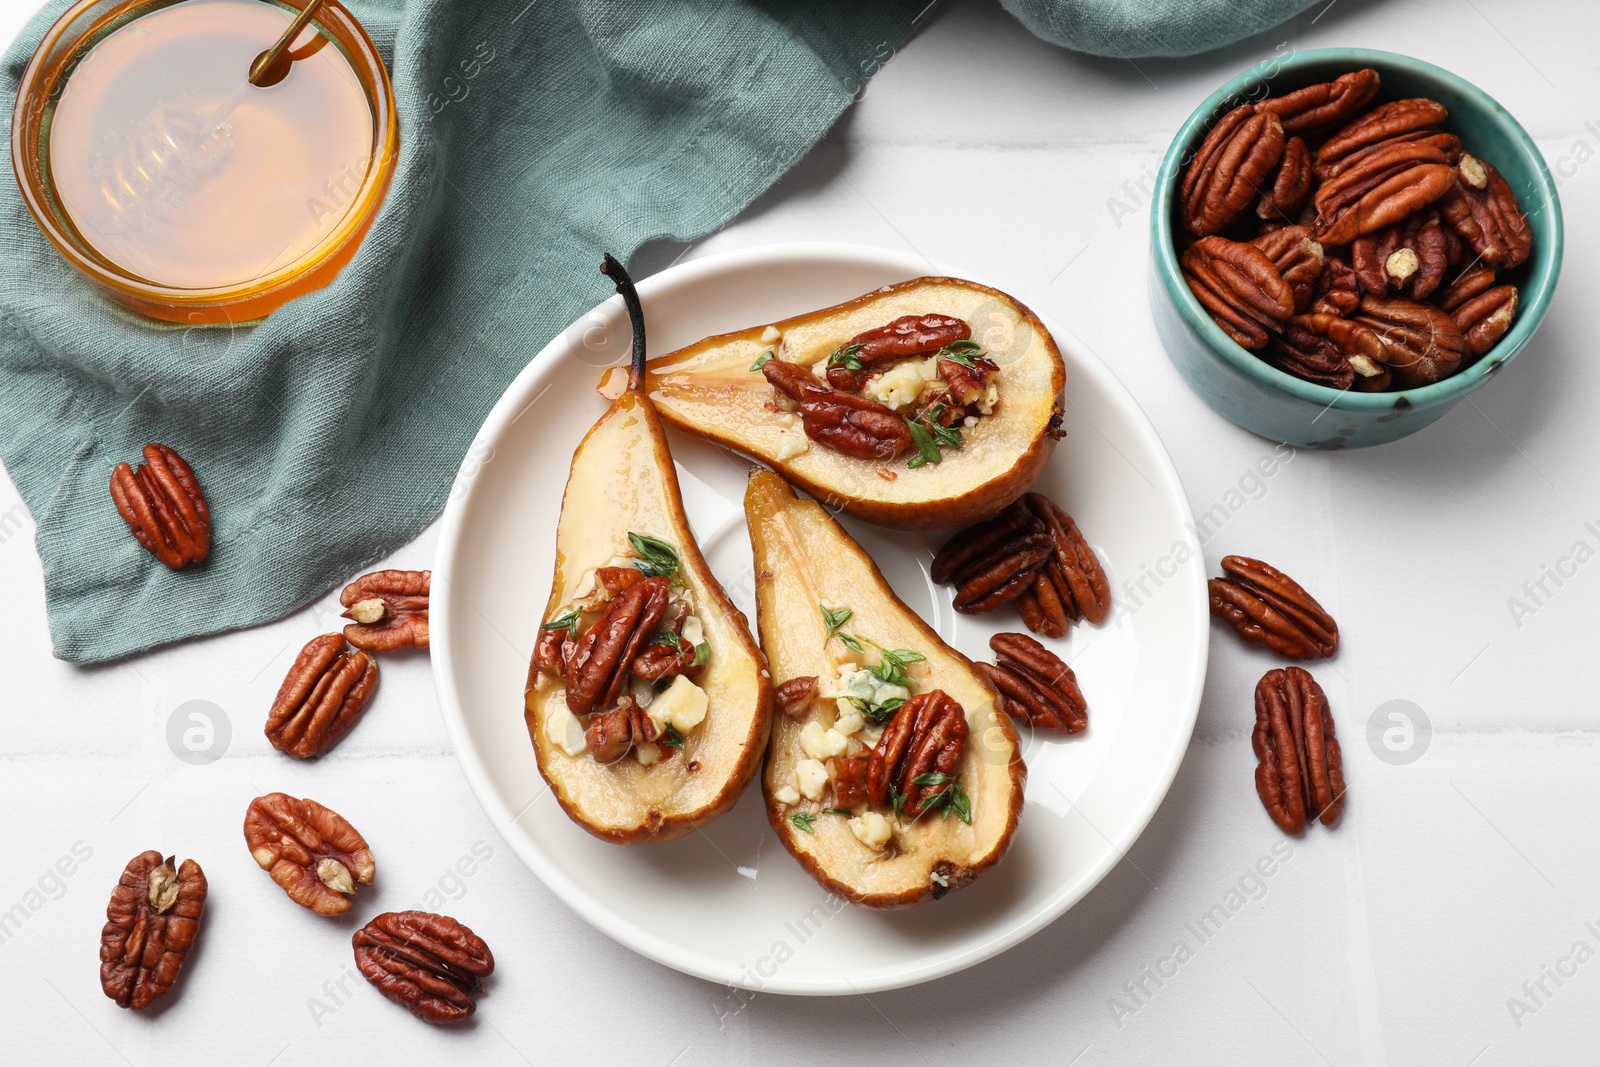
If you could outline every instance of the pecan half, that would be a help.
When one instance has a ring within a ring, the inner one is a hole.
[[[1353,388],[1359,391],[1379,391],[1388,388],[1393,375],[1382,361],[1386,352],[1379,337],[1365,326],[1330,314],[1314,313],[1292,319],[1281,336],[1274,339],[1266,354],[1268,362],[1297,377],[1339,389]]]
[[[212,542],[208,505],[191,468],[174,450],[162,444],[150,443],[143,448],[144,463],[135,469],[125,462],[114,467],[109,488],[118,511],[139,543],[173,571],[206,558]]]
[[[357,885],[371,885],[375,875],[375,861],[363,837],[343,817],[313,800],[295,798],[280,792],[255,798],[247,809],[243,832],[252,856],[294,902],[324,916],[340,915],[349,910]]]
[[[647,579],[623,591],[609,601],[600,617],[576,642],[570,654],[564,657],[562,674],[568,707],[576,715],[609,709],[617,700],[628,680],[633,662],[647,645],[667,605],[670,594],[669,580],[660,576]]]
[[[1359,284],[1349,263],[1339,257],[1330,255],[1325,258],[1324,269],[1314,286],[1313,301],[1310,310],[1314,313],[1338,316],[1346,315],[1358,308],[1360,301]]]
[[[808,371],[790,362],[773,359],[762,365],[762,372],[769,382],[799,404],[803,428],[807,437],[853,458],[873,460],[893,459],[913,447],[914,442],[905,420],[892,409],[867,397],[824,386]]]
[[[971,338],[971,326],[962,319],[940,314],[904,315],[883,326],[862,332],[851,338],[845,347],[860,346],[854,354],[865,364],[931,354],[952,343]]]
[[[1440,199],[1455,185],[1455,172],[1440,149],[1422,142],[1397,142],[1383,145],[1323,183],[1313,197],[1318,213],[1314,236],[1325,244],[1341,245],[1403,219]]]
[[[852,755],[835,757],[829,761],[830,779],[834,794],[834,806],[845,809],[851,809],[869,802],[868,783],[872,754],[865,751]]]
[[[1084,619],[1093,624],[1102,623],[1109,615],[1111,600],[1109,582],[1100,561],[1069,514],[1042,494],[1031,492],[1022,497],[1022,504],[1045,526],[1053,550],[1050,560],[1035,582],[1034,593],[1041,607],[1057,603],[1069,622]],[[1039,630],[1030,623],[1030,628],[1047,636],[1065,636]]]
[[[1290,224],[1255,238],[1249,243],[1264,252],[1271,261],[1291,290],[1295,312],[1302,315],[1309,308],[1313,299],[1317,282],[1323,275],[1326,259],[1322,245],[1315,240],[1308,228]]]
[[[1342,810],[1346,789],[1342,773],[1342,758],[1325,692],[1307,671],[1293,666],[1266,672],[1255,690],[1256,723],[1251,742],[1259,762],[1255,775],[1258,794],[1274,822],[1288,834],[1302,833],[1309,816],[1331,826]]]
[[[986,391],[989,378],[1000,370],[995,363],[985,358],[972,359],[972,366],[948,359],[941,359],[938,363],[938,373],[947,384],[953,404],[945,413],[946,425],[951,424],[960,413],[955,409],[978,403]]]
[[[429,647],[429,618],[428,613],[431,571],[411,571],[390,569],[370,573],[359,578],[343,590],[339,601],[347,610],[341,614],[353,622],[344,628],[345,639],[353,646],[372,652],[388,652],[403,647]]]
[[[1262,195],[1256,206],[1256,215],[1260,220],[1290,222],[1297,219],[1309,200],[1313,181],[1311,154],[1303,138],[1295,136],[1287,140],[1284,152],[1271,185]]]
[[[454,918],[420,911],[381,913],[351,938],[358,971],[387,998],[428,1023],[448,1023],[467,1018],[475,1012],[475,999],[482,990],[482,980],[494,972],[494,958],[485,942]]]
[[[1424,98],[1408,98],[1383,104],[1353,120],[1335,133],[1316,152],[1314,162],[1316,176],[1323,181],[1337,176],[1362,151],[1384,143],[1436,132],[1448,117],[1448,110],[1440,103]]]
[[[344,635],[332,632],[312,639],[301,651],[282,684],[268,716],[264,732],[274,748],[297,758],[309,758],[322,754],[337,744],[359,719],[377,687],[379,673],[378,663],[364,650],[346,651]]]
[[[1532,233],[1511,188],[1493,165],[1463,152],[1457,166],[1458,179],[1440,203],[1440,210],[1445,219],[1485,263],[1498,268],[1513,268],[1525,261],[1531,252]]]
[[[705,664],[695,665],[696,646],[674,634],[676,643],[668,644],[655,639],[642,650],[632,663],[631,670],[636,677],[650,681],[657,681],[681,675],[698,675],[703,669]]]
[[[1426,385],[1447,378],[1459,370],[1465,350],[1465,340],[1459,327],[1449,315],[1432,306],[1402,299],[1387,299],[1369,295],[1364,297],[1352,320],[1368,327],[1379,337],[1384,347],[1383,361],[1391,370],[1397,383],[1404,388]]]
[[[994,664],[976,664],[1000,694],[999,707],[1014,719],[1037,728],[1067,734],[1079,733],[1087,726],[1087,705],[1071,668],[1036,640],[1020,633],[1002,633],[992,636],[989,643],[997,658]]]
[[[123,1008],[142,1009],[168,992],[174,983],[197,937],[208,888],[202,868],[192,859],[175,866],[174,857],[163,858],[159,851],[151,850],[130,859],[110,897],[100,943],[100,978],[104,994]]]
[[[1213,236],[1202,238],[1184,252],[1180,262],[1185,279],[1197,299],[1221,328],[1237,343],[1248,350],[1265,347],[1270,332],[1274,332],[1295,313],[1293,291],[1266,254],[1255,246]]]
[[[1281,119],[1270,111],[1261,111],[1246,103],[1224,115],[1210,131],[1186,169],[1179,190],[1180,215],[1185,228],[1194,236],[1205,237],[1221,232],[1239,220],[1268,187],[1285,150],[1285,134]]]
[[[922,813],[924,803],[948,786],[915,780],[934,772],[953,779],[968,735],[968,727],[963,707],[940,689],[912,696],[896,711],[882,735],[870,759],[867,777],[867,792],[872,805],[881,808],[892,807],[895,791],[905,798],[902,810],[913,818]]]
[[[1496,285],[1497,275],[1493,268],[1479,268],[1464,273],[1438,296],[1440,308],[1450,315],[1462,330],[1468,356],[1475,359],[1487,353],[1506,333],[1515,317],[1520,294],[1514,285]]]
[[[1022,504],[1014,502],[994,517],[966,529],[944,545],[935,556],[930,572],[935,581],[956,585],[955,609],[966,614],[982,614],[1018,597],[1033,584],[1035,575],[1048,563],[1052,550],[1047,529]]]
[[[818,682],[817,676],[798,676],[788,680],[776,687],[775,694],[778,705],[791,717],[802,718],[810,701],[816,693]]]
[[[1430,210],[1413,215],[1401,222],[1357,238],[1351,245],[1352,266],[1361,288],[1367,293],[1378,296],[1399,293],[1415,300],[1424,300],[1437,289],[1448,267],[1448,254],[1445,233],[1437,212]]]
[[[1280,116],[1286,134],[1321,133],[1345,123],[1371,101],[1380,88],[1380,76],[1376,70],[1364,69],[1347,73],[1330,82],[1318,83],[1284,95],[1263,100],[1257,105],[1258,109],[1273,112]]]
[[[1310,594],[1288,576],[1262,561],[1230,554],[1221,560],[1225,576],[1208,581],[1211,614],[1228,622],[1244,641],[1260,644],[1281,655],[1296,659],[1330,658],[1338,649],[1339,635],[1335,621]]]

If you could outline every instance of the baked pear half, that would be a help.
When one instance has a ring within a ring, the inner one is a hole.
[[[821,885],[858,905],[896,909],[936,899],[973,881],[1000,861],[1011,844],[1022,807],[1026,772],[1012,723],[997,711],[995,693],[971,662],[946,644],[894,594],[870,557],[816,501],[800,498],[777,474],[763,470],[751,474],[744,506],[754,549],[759,631],[777,687],[777,703],[762,783],[769,821],[783,844]]]
[[[666,421],[757,460],[813,496],[869,522],[902,529],[939,529],[960,526],[991,516],[1021,495],[1041,472],[1059,438],[1065,374],[1059,350],[1046,328],[1028,308],[1001,291],[960,279],[931,276],[891,285],[844,303],[781,321],[711,337],[649,361],[645,387]],[[620,374],[602,380],[601,391],[610,395],[620,389]]]
[[[664,429],[649,399],[637,388],[628,388],[588,432],[573,456],[557,529],[554,578],[535,648],[525,696],[525,717],[540,771],[568,816],[598,838],[629,845],[679,838],[730,808],[756,774],[771,725],[772,687],[766,664],[742,613],[731,603],[707,565],[689,527]],[[645,341],[641,305],[621,265],[607,255],[605,269],[616,281],[634,324],[634,380],[642,380]]]

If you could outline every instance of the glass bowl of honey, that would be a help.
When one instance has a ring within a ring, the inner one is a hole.
[[[307,0],[80,0],[46,32],[21,80],[12,120],[12,163],[24,199],[41,228],[66,259],[115,301],[147,316],[184,323],[240,323],[261,318],[294,297],[326,285],[354,254],[380,206],[394,167],[398,141],[391,85],[378,51],[356,19],[335,0],[326,0],[291,45],[287,71],[277,83],[258,87],[248,80],[253,61],[284,34]]]

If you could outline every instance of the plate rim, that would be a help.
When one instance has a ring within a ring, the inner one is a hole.
[[[979,944],[945,958],[893,967],[865,980],[773,976],[751,985],[746,970],[704,954],[691,953],[600,903],[514,828],[517,820],[544,794],[541,789],[521,812],[512,813],[497,791],[468,732],[455,681],[451,597],[443,597],[431,610],[432,677],[451,750],[478,805],[523,865],[575,914],[620,945],[681,973],[730,987],[793,995],[824,996],[879,992],[915,985],[953,974],[1015,947],[1058,919],[1092,891],[1142,835],[1171,788],[1192,739],[1207,674],[1209,643],[1203,550],[1195,537],[1192,509],[1166,445],[1137,399],[1096,353],[1048,315],[1038,316],[1058,342],[1083,357],[1083,369],[1123,402],[1136,427],[1153,440],[1159,491],[1176,501],[1190,550],[1199,561],[1194,599],[1198,639],[1193,660],[1188,665],[1180,728],[1173,731],[1154,782],[1118,839],[1101,836],[1107,844],[1083,870],[1030,915]],[[671,266],[637,282],[641,297],[648,298],[658,289],[697,283],[709,275],[788,261],[843,261],[907,273],[906,278],[932,273],[990,283],[910,251],[840,242],[783,242],[715,252]],[[501,438],[568,338],[570,326],[558,331],[507,385],[469,444],[456,479],[471,478],[481,445]],[[451,589],[463,530],[463,516],[477,484],[469,480],[465,492],[451,492],[443,512],[433,563],[434,580]],[[612,294],[578,316],[574,324],[621,298]]]

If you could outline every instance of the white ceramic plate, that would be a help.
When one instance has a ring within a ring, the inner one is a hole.
[[[435,568],[431,617],[433,665],[447,730],[471,788],[497,828],[530,870],[596,928],[650,959],[705,979],[773,992],[844,995],[910,985],[957,971],[1014,946],[1061,914],[1097,883],[1133,843],[1166,793],[1188,744],[1204,680],[1208,634],[1204,568],[1178,477],[1152,426],[1110,371],[1071,335],[1047,320],[1066,360],[1066,435],[1037,487],[1072,513],[1106,564],[1117,614],[1100,628],[1079,625],[1056,649],[1076,671],[1091,710],[1088,731],[1065,742],[1022,732],[1029,774],[1020,827],[1008,857],[981,881],[949,897],[905,912],[875,913],[832,900],[794,862],[765,823],[758,783],[722,819],[676,843],[629,848],[598,841],[567,819],[540,776],[521,713],[524,682],[553,567],[553,536],[572,451],[607,404],[593,391],[602,367],[625,361],[629,326],[615,295],[550,343],[508,387],[470,449],[445,515]],[[841,245],[784,245],[711,256],[673,267],[640,283],[652,356],[718,333],[823,307],[930,271],[921,259],[900,252]],[[752,566],[741,506],[748,462],[674,430],[672,440],[687,511],[704,554],[736,603],[754,620]],[[1009,609],[976,619],[952,612],[950,590],[931,583],[926,569],[941,538],[899,533],[845,520],[896,589],[947,641],[975,659],[988,658],[987,639],[995,631],[1023,629]],[[596,294],[609,287],[597,270]]]

